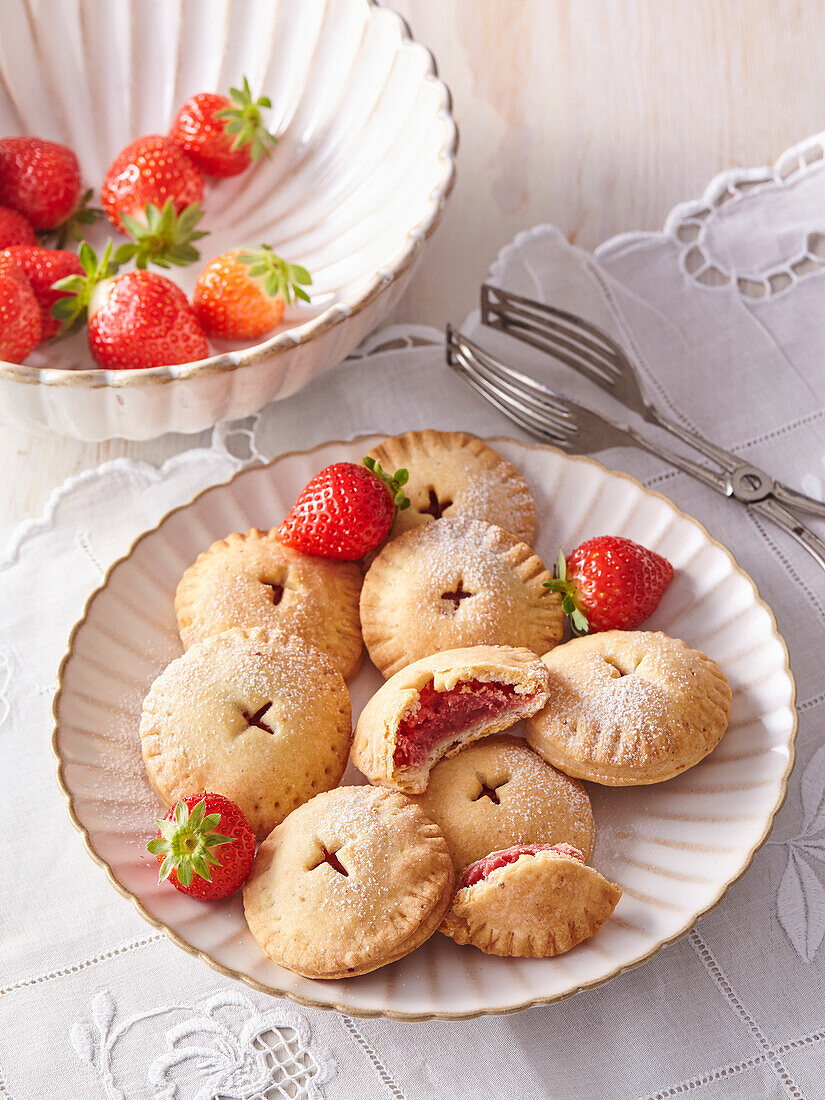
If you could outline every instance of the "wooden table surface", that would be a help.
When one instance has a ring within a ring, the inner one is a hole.
[[[389,3],[407,19],[416,38],[434,50],[440,73],[452,90],[460,137],[457,184],[442,225],[393,320],[441,325],[448,319],[461,320],[475,302],[478,287],[498,249],[523,228],[550,221],[581,246],[589,248],[623,230],[658,228],[674,203],[699,195],[714,174],[727,167],[769,164],[789,145],[822,128],[825,88],[820,46],[825,39],[825,5],[818,0],[395,0]],[[141,444],[118,440],[91,445],[58,437],[42,438],[7,428],[0,433],[3,525],[40,514],[50,493],[69,476],[115,456],[128,455],[156,463],[208,437],[171,436]]]

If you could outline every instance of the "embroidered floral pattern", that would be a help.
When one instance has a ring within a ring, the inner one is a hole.
[[[321,1086],[335,1074],[335,1064],[330,1051],[310,1048],[311,1030],[304,1016],[277,1008],[262,1011],[243,993],[228,990],[190,1005],[169,1005],[143,1012],[116,1023],[116,1006],[109,991],[101,991],[93,998],[90,1008],[91,1020],[76,1021],[69,1036],[77,1056],[96,1070],[110,1100],[128,1100],[118,1081],[116,1047],[127,1032],[145,1025],[149,1032],[144,1045],[147,1055],[146,1080],[153,1100],[291,1100],[323,1100]],[[163,1020],[166,1028],[161,1039],[148,1021]],[[163,1043],[164,1051],[149,1061]]]
[[[787,841],[788,861],[780,883],[777,899],[777,910],[779,921],[795,949],[806,962],[813,962],[825,936],[825,889],[811,861],[825,862],[825,745],[814,753],[802,776],[800,789],[803,812],[803,823],[800,833]]]

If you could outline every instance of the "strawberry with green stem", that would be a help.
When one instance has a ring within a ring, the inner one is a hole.
[[[243,77],[243,88],[231,88],[229,97],[211,93],[200,93],[187,99],[176,116],[169,134],[170,138],[177,143],[204,174],[224,178],[233,176],[243,171],[263,155],[269,156],[278,139],[264,128],[261,110],[272,107],[268,97],[253,98],[247,78]]]
[[[674,574],[673,566],[664,557],[629,539],[618,536],[598,536],[584,542],[567,557],[560,550],[555,570],[556,576],[544,585],[562,596],[562,609],[570,618],[573,632],[579,634],[616,629],[633,630],[653,614]]]
[[[68,293],[51,307],[53,315],[63,323],[63,332],[87,319],[89,345],[93,358],[105,369],[137,369],[179,364],[206,358],[209,353],[208,343],[183,292],[171,281],[155,273],[142,270],[119,274],[116,260],[112,258],[113,245],[110,240],[100,262],[87,242],[81,246],[79,258],[84,274],[60,280],[53,287]]]
[[[212,792],[181,799],[173,805],[162,820],[157,821],[158,835],[147,843],[147,849],[159,862],[159,882],[169,881],[178,890],[200,900],[217,900],[230,896],[244,883],[251,870],[255,853],[255,835],[240,808],[228,798]]]
[[[258,338],[267,334],[281,322],[286,306],[296,300],[309,301],[309,296],[303,287],[311,284],[311,277],[304,267],[288,262],[274,253],[270,245],[263,245],[256,249],[237,249],[221,254],[208,262],[198,277],[193,296],[193,305],[200,325],[209,337],[233,340]]]
[[[404,491],[409,475],[406,469],[397,470],[394,475],[388,475],[374,459],[366,457],[361,465],[348,462],[335,463],[323,469],[306,485],[278,530],[278,538],[283,544],[307,554],[344,560],[359,560],[380,545],[390,532],[397,511],[407,509],[411,504]]]
[[[206,235],[195,228],[201,217],[200,203],[203,196],[203,179],[199,170],[174,141],[164,135],[147,135],[126,146],[108,169],[101,192],[104,210],[114,225],[133,238],[134,245],[124,246],[119,262],[134,258],[137,266],[142,269],[150,262],[162,266],[189,264],[200,255],[191,243]]]

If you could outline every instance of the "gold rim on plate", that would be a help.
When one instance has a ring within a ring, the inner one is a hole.
[[[96,851],[89,834],[76,815],[73,794],[66,784],[59,744],[59,706],[62,693],[64,672],[73,655],[76,636],[85,624],[95,600],[106,588],[115,569],[131,557],[137,547],[171,518],[209,493],[225,488],[247,473],[273,467],[282,461],[298,455],[307,456],[331,446],[349,446],[360,441],[374,440],[392,433],[372,433],[347,440],[327,440],[310,449],[287,451],[266,463],[247,466],[225,481],[201,490],[187,502],[170,510],[152,527],[141,533],[132,543],[127,552],[109,566],[101,583],[88,597],[81,616],[70,632],[67,649],[60,663],[51,711],[54,722],[51,744],[57,763],[57,781],[66,799],[70,820],[80,834],[91,857],[105,872],[110,882],[121,895],[131,901],[140,916],[188,954],[199,958],[222,975],[238,980],[260,992],[286,998],[301,1005],[366,1018],[385,1018],[407,1021],[443,1020],[452,1021],[515,1013],[531,1007],[555,1003],[588,989],[594,989],[647,962],[663,948],[682,938],[703,917],[716,907],[728,891],[749,869],[757,852],[767,839],[777,814],[786,800],[789,778],[795,762],[795,743],[798,727],[795,680],[791,670],[788,648],[780,632],[772,609],[762,598],[755,582],[738,564],[728,548],[712,536],[698,519],[679,509],[667,496],[645,487],[636,477],[614,470],[587,456],[571,456],[550,445],[525,443],[512,437],[496,436],[483,440],[489,444],[510,443],[526,449],[554,453],[569,462],[583,462],[629,482],[648,496],[663,501],[679,516],[696,525],[712,545],[724,552],[734,569],[752,588],[756,604],[768,614],[774,638],[782,647],[784,666],[791,688],[789,704],[794,717],[788,743],[788,763],[782,778],[779,796],[766,821],[765,827],[758,841],[750,850],[741,868],[721,886],[715,897],[676,932],[660,941],[644,954],[598,978],[555,996],[534,998],[513,1005],[455,1013],[407,1013],[391,1009],[363,1009],[332,1001],[317,1001],[262,982],[223,964],[190,943],[145,908],[137,897],[120,882],[109,863]]]

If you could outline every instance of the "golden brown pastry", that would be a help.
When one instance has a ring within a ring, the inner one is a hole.
[[[463,745],[506,728],[541,708],[546,698],[546,666],[529,650],[503,646],[479,646],[433,654],[404,668],[385,683],[365,706],[357,723],[351,754],[354,764],[372,782],[414,794],[422,793],[426,788],[431,767],[443,756],[457,753]]]
[[[548,704],[527,723],[527,741],[545,760],[569,775],[611,786],[650,784],[667,780],[695,765],[716,747],[728,724],[732,694],[722,671],[710,657],[665,634],[641,631],[610,631],[573,639],[543,657],[550,673]]]
[[[426,792],[414,798],[426,815],[439,826],[446,839],[457,876],[461,875],[468,865],[495,851],[526,844],[567,842],[589,859],[594,843],[594,821],[589,797],[582,784],[547,765],[521,738],[506,734],[497,734],[477,741],[456,754],[438,762],[430,773]]]
[[[205,550],[183,575],[177,589],[175,603],[179,631],[185,648],[234,627],[250,628],[264,626],[298,636],[328,655],[347,681],[353,677],[361,664],[362,646],[359,618],[359,603],[362,575],[357,564],[306,555],[281,544],[273,531],[250,530],[244,533],[233,533]]]
[[[540,655],[556,644],[562,636],[563,620],[560,597],[543,586],[552,576],[531,548],[501,528],[475,519],[441,519],[406,532],[386,545],[370,567],[363,584],[360,608],[363,637],[372,661],[387,678],[421,657],[444,650],[487,644],[525,647]]]
[[[531,543],[535,532],[535,506],[527,484],[512,464],[481,440],[464,432],[442,432],[425,429],[388,438],[368,453],[389,473],[405,467],[410,474],[405,490],[411,502],[410,507],[398,513],[390,537],[394,538],[405,531],[436,519],[468,516],[500,526],[522,541]]]
[[[251,932],[267,955],[279,965],[310,978],[334,979],[363,974],[394,961],[411,952],[434,933],[450,904],[454,877],[446,844],[438,828],[408,799],[397,793],[367,786],[343,787],[316,797],[292,813],[262,844],[243,892],[245,913]]]
[[[258,837],[265,835],[297,806],[339,783],[347,762],[351,733],[350,699],[342,677],[326,655],[296,638],[262,628],[248,630],[234,629],[192,646],[155,680],[144,702],[140,728],[143,755],[150,782],[165,804],[204,790],[221,794],[238,804]]]

